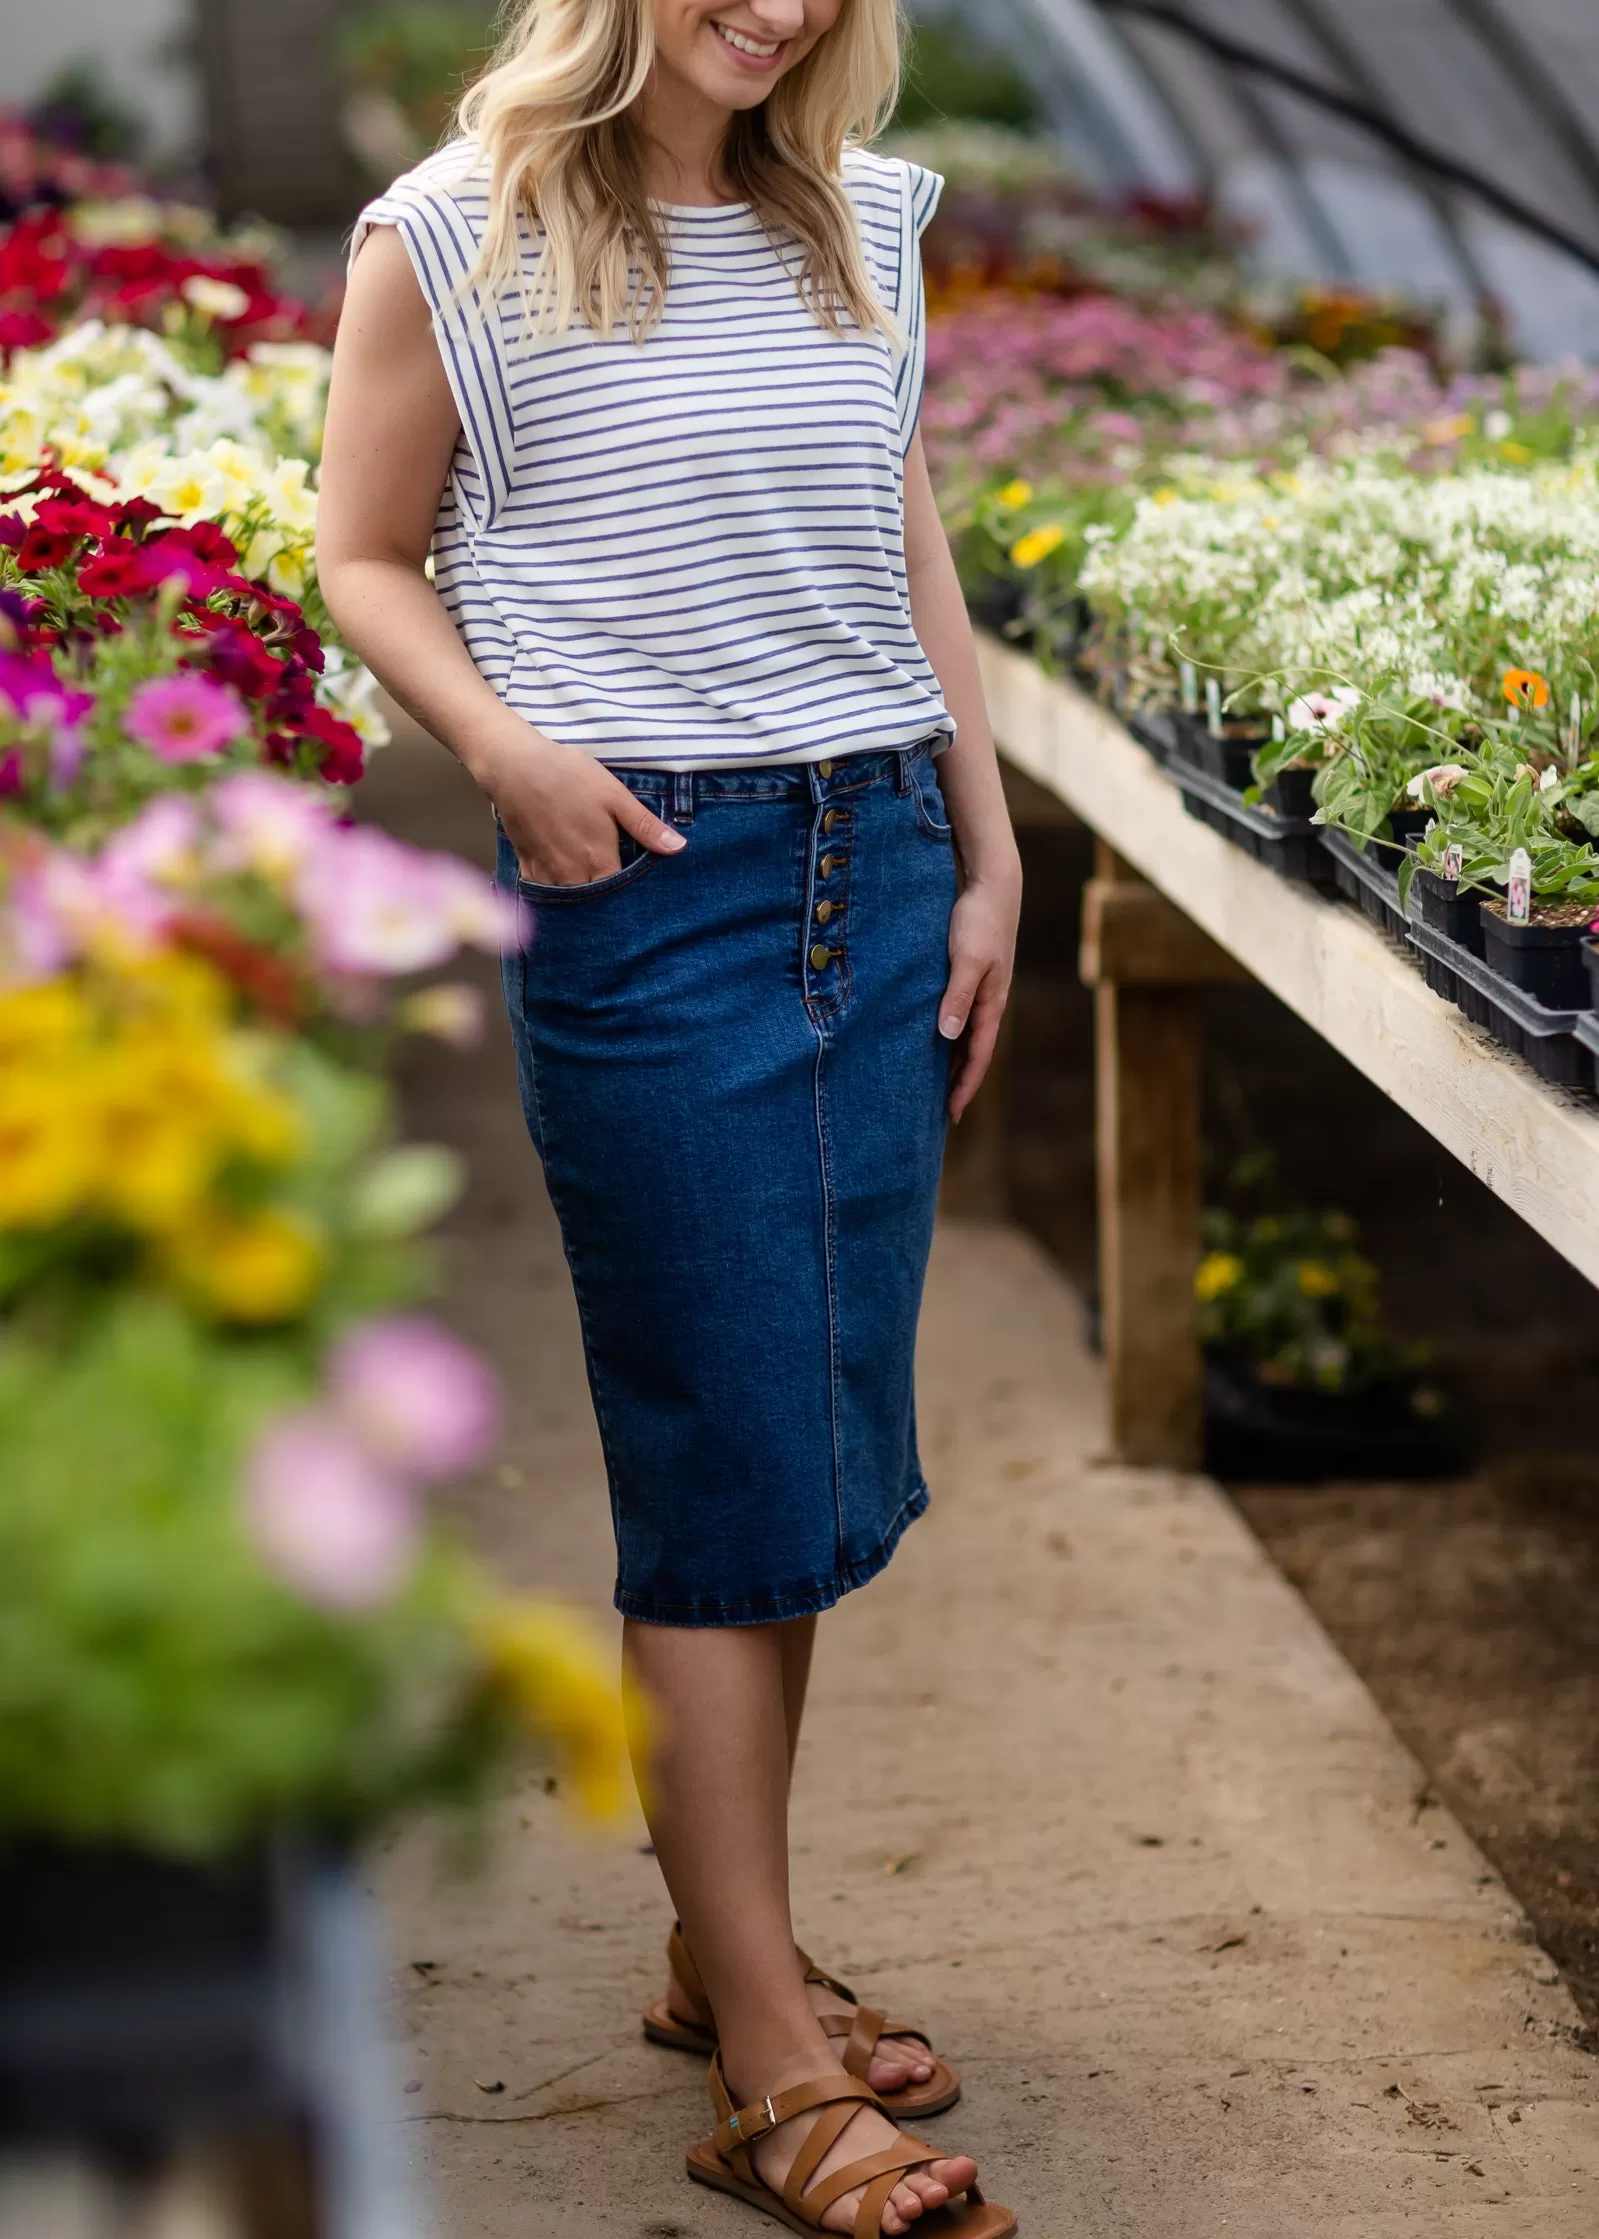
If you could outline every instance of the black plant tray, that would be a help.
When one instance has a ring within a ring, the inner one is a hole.
[[[1315,1483],[1336,1480],[1407,1480],[1458,1475],[1467,1464],[1460,1440],[1449,1420],[1419,1415],[1412,1402],[1413,1385],[1399,1379],[1356,1392],[1332,1393],[1275,1387],[1261,1382],[1245,1363],[1223,1352],[1210,1351],[1205,1367],[1205,1468],[1213,1477],[1234,1482]]]
[[[1178,759],[1169,765],[1170,774],[1183,793],[1186,810],[1288,880],[1329,890],[1335,886],[1334,866],[1323,844],[1323,829],[1306,818],[1285,818],[1263,807],[1246,807],[1241,793],[1206,772]]]
[[[1332,859],[1338,891],[1357,906],[1377,928],[1400,942],[1407,938],[1410,925],[1399,903],[1397,870],[1389,867],[1388,851],[1371,842],[1362,852],[1344,832],[1335,828],[1322,828],[1323,845]]]
[[[1158,762],[1164,765],[1174,757],[1177,749],[1171,712],[1158,710],[1134,710],[1124,714],[1123,721],[1130,734]]]
[[[1408,938],[1422,959],[1428,986],[1455,1005],[1474,1023],[1486,1028],[1501,1045],[1523,1058],[1542,1079],[1567,1087],[1588,1087],[1594,1084],[1589,1054],[1577,1037],[1577,1024],[1588,1013],[1550,1009],[1496,973],[1483,959],[1426,924],[1411,922]]]
[[[1590,1011],[1577,1014],[1574,1030],[1577,1042],[1587,1054],[1592,1070],[1593,1086],[1599,1092],[1599,1013]]]

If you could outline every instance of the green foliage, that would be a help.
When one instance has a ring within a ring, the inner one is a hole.
[[[1524,848],[1531,862],[1533,898],[1537,901],[1599,903],[1599,863],[1588,837],[1599,817],[1599,795],[1591,762],[1566,775],[1552,759],[1540,770],[1527,759],[1523,736],[1508,724],[1488,726],[1490,734],[1477,750],[1461,749],[1451,769],[1427,774],[1420,790],[1434,820],[1401,873],[1401,893],[1407,896],[1416,863],[1442,875],[1449,848],[1461,848],[1461,890],[1508,887],[1511,855]]]
[[[479,71],[493,45],[493,14],[489,8],[440,0],[391,0],[391,4],[362,9],[342,25],[338,41],[340,58],[349,76],[358,84],[390,96],[426,143],[436,139],[467,82]]]
[[[1363,1389],[1417,1359],[1401,1355],[1385,1340],[1380,1319],[1380,1281],[1375,1267],[1358,1253],[1356,1225],[1343,1213],[1292,1206],[1282,1210],[1242,1212],[1214,1208],[1205,1215],[1206,1254],[1195,1279],[1203,1341],[1247,1360],[1266,1384],[1337,1392]]]
[[[911,129],[947,118],[971,119],[1025,130],[1040,123],[1037,104],[1029,86],[1010,61],[991,45],[960,24],[919,23],[913,31],[902,98],[894,120],[895,129]]]
[[[6,1456],[6,1494],[0,1505],[0,1825],[85,1841],[133,1841],[170,1854],[219,1855],[273,1823],[362,1828],[415,1797],[467,1792],[485,1771],[499,1736],[461,1616],[470,1579],[441,1543],[429,1546],[395,1599],[361,1617],[318,1610],[270,1577],[240,1526],[241,1457],[272,1412],[306,1397],[311,1377],[300,1349],[278,1340],[225,1338],[148,1299],[117,1297],[82,1334],[69,1353],[44,1356],[16,1337],[0,1342],[0,1449]]]

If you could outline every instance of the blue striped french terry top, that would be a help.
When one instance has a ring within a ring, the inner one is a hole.
[[[355,229],[352,260],[374,225],[399,229],[427,301],[463,427],[434,536],[434,583],[481,673],[507,703],[552,737],[610,762],[680,769],[801,761],[953,738],[954,725],[911,624],[904,540],[904,462],[920,409],[926,345],[920,241],[944,182],[921,167],[851,149],[844,180],[861,225],[869,272],[897,333],[829,335],[802,304],[795,285],[800,252],[770,239],[749,207],[663,207],[673,258],[664,319],[642,344],[576,327],[564,336],[530,334],[514,289],[491,305],[460,289],[475,262],[487,217],[486,169],[465,140],[429,158],[366,208]],[[528,228],[523,255],[531,268],[539,243]]]

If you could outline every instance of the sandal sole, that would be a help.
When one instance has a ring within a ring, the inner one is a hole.
[[[685,2160],[689,2179],[735,2198],[795,2232],[808,2235],[818,2228],[799,2217],[769,2188],[744,2184],[709,2141],[690,2149]],[[919,2236],[925,2234],[927,2239],[1013,2239],[1020,2227],[1009,2210],[990,2203],[971,2203],[963,2200],[917,2218],[911,2229]]]

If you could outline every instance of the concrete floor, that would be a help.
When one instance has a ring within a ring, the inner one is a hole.
[[[966,2102],[932,2129],[980,2157],[987,2187],[1043,2239],[1396,2239],[1435,2234],[1587,2239],[1599,2207],[1599,2067],[1573,2044],[1574,2008],[1511,1898],[1452,1820],[1422,1805],[1423,1780],[1356,1677],[1210,1484],[1101,1465],[1098,1379],[1072,1295],[1036,1247],[1008,1228],[948,1222],[936,1252],[924,1333],[924,1448],[936,1503],[885,1577],[826,1624],[796,1804],[800,1934],[823,1962],[928,2023],[967,2076]],[[681,2150],[709,2127],[696,2064],[642,2043],[635,2014],[659,1981],[667,1909],[641,1827],[608,1844],[577,1832],[536,1781],[507,1815],[488,1870],[463,1880],[417,1835],[384,1859],[409,2142],[445,2239],[687,2239],[758,2230],[747,2210],[688,2186]],[[605,1607],[611,1583],[607,1509],[566,1275],[497,1034],[481,1054],[420,1063],[409,1093],[413,1132],[461,1143],[475,1175],[453,1242],[453,1317],[501,1358],[511,1397],[505,1462],[460,1494],[460,1515],[505,1570]],[[404,747],[377,763],[366,805],[405,835],[472,849],[482,841],[481,811],[441,760]]]

